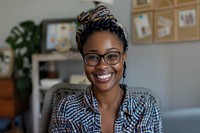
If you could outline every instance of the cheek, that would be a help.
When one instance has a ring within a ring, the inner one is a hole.
[[[120,76],[123,74],[123,68],[124,70],[123,63],[124,62],[121,62],[114,67],[114,68]]]
[[[119,66],[119,70],[122,75],[123,72],[123,68],[124,70],[123,63]]]
[[[92,71],[92,67],[84,66],[85,75],[86,75],[88,79],[90,79],[90,75]]]

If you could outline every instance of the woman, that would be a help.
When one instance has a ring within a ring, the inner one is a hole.
[[[84,67],[85,73],[91,84],[82,95],[77,95],[69,96],[61,100],[53,112],[51,122],[51,126],[50,128],[51,132],[90,133],[102,132],[103,133],[124,132],[131,133],[148,133],[155,132],[159,133],[162,132],[162,126],[161,122],[160,111],[157,105],[153,104],[153,102],[134,96],[130,93],[127,86],[120,83],[121,77],[125,78],[126,61],[128,45],[128,40],[126,32],[122,25],[117,22],[113,15],[110,15],[110,12],[107,7],[101,5],[91,12],[82,12],[77,18],[81,24],[77,31],[76,37],[77,45],[85,63]]]

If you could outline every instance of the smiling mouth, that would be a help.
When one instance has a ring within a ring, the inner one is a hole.
[[[95,76],[99,79],[106,79],[111,77],[111,72],[110,74],[102,75],[97,75]]]

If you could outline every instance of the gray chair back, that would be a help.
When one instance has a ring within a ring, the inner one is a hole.
[[[64,83],[60,83],[53,86],[46,92],[43,105],[42,114],[40,121],[39,128],[39,132],[42,133],[47,133],[48,131],[49,126],[53,109],[61,98],[66,97],[64,96],[69,95],[81,93],[86,89],[88,85],[84,84],[78,84]],[[157,103],[160,107],[160,100],[156,93],[151,90],[147,88],[139,87],[129,87],[131,93],[140,97],[142,97],[146,99],[150,99],[155,103]]]

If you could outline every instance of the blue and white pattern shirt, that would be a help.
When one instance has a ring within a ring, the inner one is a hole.
[[[49,131],[55,133],[101,133],[101,116],[98,107],[97,99],[94,97],[93,92],[90,85],[83,94],[77,95],[72,95],[61,99],[56,108],[55,107],[52,114],[51,121]],[[129,91],[128,87],[124,85],[122,88],[124,89],[125,93],[124,99],[118,113],[118,117],[115,121],[114,130],[115,133],[162,133],[162,123],[160,111],[159,107],[154,103],[150,100],[147,100],[143,98],[140,98],[134,95]]]

